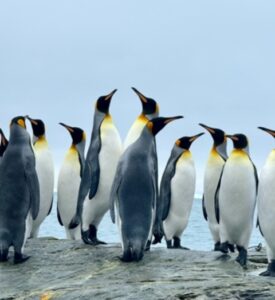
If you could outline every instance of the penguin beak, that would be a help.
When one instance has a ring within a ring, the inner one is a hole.
[[[204,135],[203,131],[202,133],[200,133],[194,136],[189,139],[190,143],[191,143],[197,139],[199,137],[203,135]]]
[[[169,117],[165,118],[166,120],[165,119],[164,124],[167,124],[175,120],[180,119],[185,117],[181,116],[176,116],[174,117]]]
[[[226,138],[229,138],[233,141],[238,141],[239,140],[238,137],[237,137],[234,135],[225,135]]]
[[[204,128],[211,134],[215,134],[215,132],[214,128],[212,128],[204,124],[200,123],[199,124],[200,126]]]
[[[274,137],[275,137],[275,131],[264,127],[257,127],[260,129],[268,133]]]
[[[132,87],[132,90],[137,94],[139,98],[143,103],[147,103],[147,99],[143,94],[139,92],[136,88]]]
[[[32,124],[36,126],[39,124],[35,121],[35,120],[31,118],[27,115],[24,117],[27,118],[31,123]]]
[[[110,101],[114,94],[116,93],[117,89],[114,90],[109,94],[105,96],[105,101]]]
[[[75,132],[74,131],[73,128],[63,123],[59,123],[60,125],[64,127],[71,133]]]

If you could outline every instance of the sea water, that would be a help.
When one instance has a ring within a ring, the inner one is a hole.
[[[212,239],[208,226],[208,225],[203,216],[202,209],[202,203],[201,198],[195,198],[194,201],[188,225],[182,236],[181,241],[182,245],[193,250],[212,250],[214,245]],[[54,198],[53,208],[50,215],[46,218],[40,228],[39,237],[49,236],[64,239],[66,238],[64,227],[60,225],[57,219],[56,196]],[[98,233],[98,238],[108,243],[119,243],[120,239],[118,231],[116,224],[112,223],[109,212],[107,212],[99,226]],[[250,246],[255,246],[259,244],[259,243],[263,243],[263,239],[259,232],[259,229],[254,226],[252,235],[250,241]],[[166,245],[164,239],[161,244],[157,244],[156,246],[165,247]]]

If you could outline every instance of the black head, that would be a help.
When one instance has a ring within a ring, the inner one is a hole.
[[[176,141],[176,145],[181,148],[187,150],[189,150],[190,147],[193,142],[194,141],[199,137],[205,133],[200,133],[194,136],[188,137],[186,136],[181,138]]]
[[[66,128],[69,132],[72,138],[74,146],[80,143],[84,140],[86,139],[86,137],[85,133],[81,128],[75,127],[71,127],[63,123],[58,123],[61,125]]]
[[[268,129],[264,127],[257,127],[260,129],[268,133],[275,138],[275,130]]]
[[[1,141],[0,146],[0,157],[2,157],[8,145],[8,141],[5,136],[1,128],[0,130]]]
[[[235,134],[233,135],[226,135],[226,137],[230,138],[233,142],[234,148],[237,149],[246,149],[244,148],[248,147],[248,141],[247,137],[243,134]]]
[[[23,128],[26,129],[25,117],[23,116],[18,116],[14,118],[11,120],[11,122],[10,126],[14,125],[14,124],[18,125]]]
[[[153,119],[149,121],[148,120],[147,127],[153,133],[151,134],[155,135],[169,123],[172,121],[183,118],[183,116],[176,116],[174,117],[158,117]]]
[[[211,135],[214,141],[214,144],[216,147],[224,143],[224,142],[226,138],[225,132],[222,130],[217,128],[213,128],[208,126],[201,123],[199,123],[199,125],[206,129]]]
[[[150,98],[149,98],[145,96],[136,89],[137,88],[132,87],[133,90],[138,96],[141,101],[143,110],[142,111],[142,112],[144,115],[157,114],[159,113],[159,107],[157,103],[154,99]]]
[[[97,110],[103,113],[108,114],[109,112],[109,108],[111,101],[112,97],[115,93],[117,90],[115,89],[109,94],[108,95],[99,97],[96,103],[96,106]]]
[[[28,116],[25,117],[30,121],[32,127],[33,133],[34,136],[39,137],[45,135],[45,126],[43,121],[39,119],[33,119]]]

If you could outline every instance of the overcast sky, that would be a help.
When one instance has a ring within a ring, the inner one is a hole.
[[[123,139],[141,109],[140,101],[129,87],[133,86],[159,102],[161,115],[166,116],[182,114],[185,118],[170,124],[157,136],[160,169],[165,165],[175,140],[185,135],[192,135],[204,131],[197,124],[201,122],[214,127],[220,127],[230,134],[240,132],[249,135],[251,156],[260,170],[268,154],[275,144],[272,138],[256,128],[261,125],[275,130],[275,1],[236,0],[166,1],[157,0],[61,1],[15,1],[0,1],[0,125],[7,134],[11,117],[27,114],[34,118],[42,118],[46,123],[47,135],[54,157],[57,170],[70,143],[69,135],[57,122],[62,122],[85,129],[90,138],[95,99],[117,88],[110,110]],[[210,135],[205,135],[194,143],[192,148],[197,170],[197,193],[202,192],[202,178],[206,161],[212,142]]]

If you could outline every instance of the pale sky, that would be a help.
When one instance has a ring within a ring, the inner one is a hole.
[[[0,2],[0,126],[8,136],[9,122],[13,116],[29,114],[32,118],[42,118],[46,124],[48,140],[53,153],[57,171],[70,142],[69,134],[57,122],[84,128],[90,138],[95,99],[117,88],[110,111],[123,139],[130,126],[141,110],[140,101],[129,87],[134,86],[144,94],[158,101],[161,115],[168,116],[182,114],[185,118],[170,124],[157,136],[160,170],[164,167],[176,139],[186,135],[194,135],[204,130],[197,125],[200,121],[210,126],[222,128],[229,134],[240,132],[249,135],[251,156],[259,170],[274,145],[272,137],[256,128],[261,125],[275,130],[275,1],[234,0],[166,1],[161,0],[73,1],[57,1],[12,0]],[[197,171],[197,192],[201,193],[204,168],[213,139],[207,134],[196,141],[192,148]],[[228,152],[233,146],[229,143]]]

